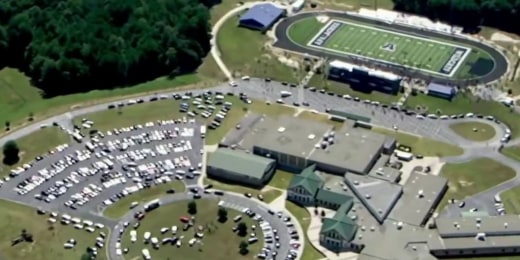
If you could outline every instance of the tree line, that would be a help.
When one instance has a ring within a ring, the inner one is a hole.
[[[52,96],[132,84],[152,79],[164,75],[174,76],[183,73],[191,72],[199,66],[210,47],[209,7],[215,4],[214,0],[132,0],[116,1],[94,0],[83,1],[71,0],[18,0],[0,2],[0,65],[18,68],[31,78],[34,84],[42,89],[47,96]]]
[[[516,33],[520,32],[520,28],[515,21],[520,21],[520,0],[393,0],[396,10],[414,13],[430,17],[435,20],[441,20],[453,24],[461,25],[467,29],[473,30],[482,25],[489,26]]]

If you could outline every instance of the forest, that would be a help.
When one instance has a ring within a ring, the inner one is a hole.
[[[18,68],[31,78],[34,85],[40,88],[46,97],[133,84],[165,75],[172,76],[191,72],[198,67],[210,49],[209,7],[213,4],[210,0],[130,0],[118,1],[96,0],[9,0],[0,2],[0,67],[8,66]]]
[[[446,22],[463,26],[467,29],[474,32],[482,25],[494,27],[507,31],[515,33],[520,33],[520,26],[517,25],[520,20],[520,0],[393,0],[396,10],[408,12],[427,16],[433,19],[445,21]]]

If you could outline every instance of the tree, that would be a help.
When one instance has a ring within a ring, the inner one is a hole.
[[[188,213],[192,215],[195,215],[197,212],[197,205],[195,201],[192,201],[188,203]]]
[[[220,209],[219,207],[218,214],[218,221],[222,223],[223,223],[227,221],[228,213],[226,209],[221,207]]]
[[[326,215],[324,210],[321,211],[321,216],[324,217],[326,216],[324,215]]]
[[[0,27],[0,53],[2,57],[2,66],[9,66],[18,68],[31,78],[33,83],[43,90],[45,96],[50,96],[87,91],[93,88],[110,88],[142,82],[161,76],[175,77],[180,74],[192,72],[198,67],[210,49],[210,42],[209,6],[214,5],[213,0],[152,0],[142,1],[136,0],[114,1],[97,0],[83,1],[68,0],[56,1],[22,0],[16,1],[0,2],[0,12],[2,16]]]
[[[245,241],[241,241],[239,245],[239,252],[241,255],[245,255],[248,254],[249,250],[248,249],[249,244]]]
[[[3,159],[3,163],[7,165],[12,165],[16,164],[19,160],[19,150],[18,146],[16,142],[12,140],[10,140],[5,143],[3,147],[3,154],[4,158]]]
[[[243,237],[247,235],[247,229],[248,229],[246,224],[244,222],[240,222],[238,225],[237,230],[238,228],[238,235]]]

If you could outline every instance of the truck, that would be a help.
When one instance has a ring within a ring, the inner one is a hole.
[[[205,138],[206,130],[206,125],[201,125],[200,128],[200,135],[203,140]]]

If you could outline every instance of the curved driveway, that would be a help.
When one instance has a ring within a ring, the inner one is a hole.
[[[224,202],[233,204],[244,208],[248,208],[258,214],[271,225],[271,227],[278,230],[278,234],[280,238],[280,248],[277,250],[279,255],[283,257],[287,255],[290,248],[289,244],[290,240],[288,230],[284,222],[279,218],[268,213],[269,206],[266,204],[255,199],[245,198],[243,195],[227,192],[222,196],[218,196],[211,194],[202,194],[202,199],[207,198],[217,199]],[[120,232],[125,229],[122,226],[125,221],[131,223],[135,221],[134,214],[138,211],[143,211],[142,206],[133,209],[120,219],[119,224],[114,227],[114,231],[110,235],[108,243],[108,253],[111,260],[124,260],[124,257],[116,255],[116,247],[115,245],[118,240]],[[188,193],[180,193],[178,194],[168,195],[164,197],[160,198],[161,206],[186,200],[192,200],[192,194]],[[303,231],[299,222],[293,221],[301,239],[303,241]],[[297,219],[287,211],[283,213],[293,219]],[[300,251],[299,258],[303,249],[303,243],[302,241],[301,246],[298,250]],[[172,219],[173,222],[178,220]],[[125,233],[122,235],[129,235]],[[264,241],[258,241],[262,243]]]
[[[383,27],[387,30],[392,31],[405,31],[409,34],[417,35],[423,38],[433,37],[447,40],[453,42],[459,42],[465,45],[473,46],[490,54],[495,63],[494,69],[488,74],[478,78],[471,79],[471,81],[478,80],[486,83],[494,81],[498,79],[507,72],[509,64],[504,55],[499,51],[483,43],[460,37],[447,35],[434,32],[417,29],[401,25],[395,24],[390,25],[386,23],[348,14],[342,12],[322,11],[316,12],[307,12],[288,17],[278,24],[275,34],[278,40],[273,46],[300,53],[306,53],[318,57],[323,57],[324,55],[333,59],[345,60],[347,57],[328,52],[321,51],[317,49],[304,46],[298,44],[289,39],[287,34],[290,26],[299,20],[318,15],[326,15],[330,17],[344,18],[379,27]],[[449,79],[442,77],[413,70],[414,77],[419,76],[426,80],[430,81],[433,76],[439,83],[454,84],[459,85],[457,79]],[[401,74],[405,71],[410,71],[405,67],[392,65],[394,71]],[[368,64],[372,64],[376,61],[370,60]],[[357,60],[359,63],[364,61]],[[386,63],[380,63],[386,65]]]

